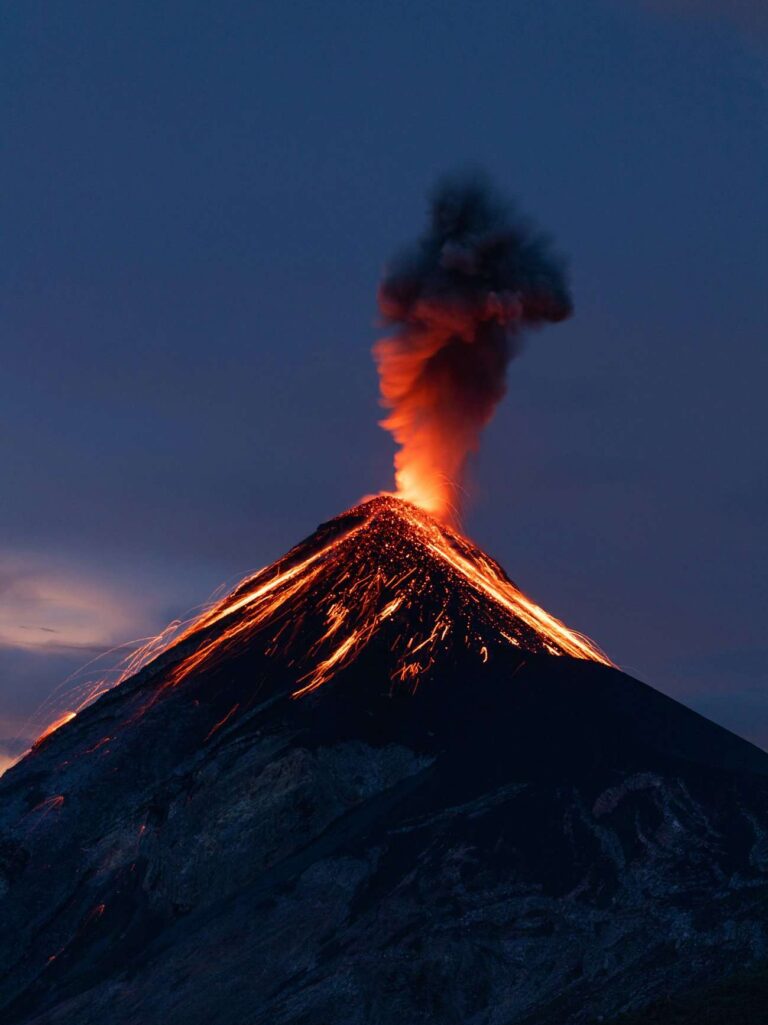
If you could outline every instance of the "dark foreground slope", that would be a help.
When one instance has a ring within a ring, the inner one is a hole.
[[[768,1018],[768,965],[763,964],[760,968],[741,972],[724,980],[681,993],[670,994],[637,1012],[631,1012],[609,1022],[604,1021],[605,1025],[762,1025]]]
[[[385,647],[369,644],[323,685],[295,699],[290,668],[253,640],[164,689],[184,651],[169,653],[52,735],[0,781],[0,1022],[17,1023],[219,1025],[414,1025],[419,1022],[471,1025],[565,1025],[614,1015],[736,971],[765,954],[768,877],[768,755],[607,665],[502,646],[486,662],[457,645],[424,673],[415,692],[393,686]]]

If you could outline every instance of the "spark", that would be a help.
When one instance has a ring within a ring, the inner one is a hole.
[[[175,622],[126,658],[118,683],[160,655],[170,664],[128,722],[135,722],[170,689],[178,687],[193,674],[213,671],[227,659],[248,651],[275,662],[292,675],[291,697],[298,700],[328,684],[373,645],[393,684],[415,691],[443,658],[462,653],[481,667],[505,651],[514,654],[515,663],[531,652],[613,664],[596,645],[533,602],[507,578],[500,566],[459,532],[403,498],[386,494],[369,499],[335,519],[276,563],[245,578],[231,593],[204,608],[195,620]],[[71,710],[60,716],[39,737],[34,748],[78,714]],[[219,731],[243,706],[238,702],[207,732],[204,743]],[[103,749],[115,737],[111,734],[91,743],[84,755]]]
[[[486,663],[498,647],[568,656],[612,664],[597,646],[540,607],[508,580],[499,566],[458,532],[402,498],[383,494],[331,522],[339,526],[332,539],[311,547],[301,545],[275,566],[250,577],[184,632],[175,644],[198,642],[172,669],[161,689],[178,685],[192,673],[214,668],[225,655],[259,642],[258,637],[268,629],[270,637],[261,650],[298,668],[293,698],[303,697],[330,681],[383,632],[394,661],[392,680],[416,682],[434,663],[437,652],[463,640],[466,650],[475,650],[480,664]],[[422,620],[437,601],[439,610],[429,624]],[[473,625],[479,616],[482,633]]]
[[[239,703],[236,703],[229,711],[226,715],[213,726],[204,739],[204,743],[208,741],[211,737],[227,723],[237,711],[239,707]]]

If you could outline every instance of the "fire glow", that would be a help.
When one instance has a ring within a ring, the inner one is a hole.
[[[194,674],[214,672],[228,660],[250,651],[275,663],[293,698],[301,698],[332,680],[354,661],[373,651],[377,666],[385,666],[392,686],[414,691],[443,659],[473,659],[480,667],[504,653],[522,662],[527,654],[563,655],[612,665],[599,648],[533,602],[509,580],[501,568],[457,529],[465,467],[505,390],[506,367],[518,350],[522,330],[569,316],[571,305],[560,260],[550,252],[549,244],[477,179],[445,183],[434,194],[430,226],[414,248],[394,262],[379,289],[379,307],[392,333],[374,346],[382,404],[389,412],[383,424],[399,446],[395,459],[396,495],[384,493],[335,518],[276,563],[251,576],[189,623],[175,622],[124,661],[117,685],[161,654],[169,664],[138,715]],[[207,731],[206,743],[245,710],[238,701]],[[51,724],[35,744],[35,749],[76,714],[70,711]],[[111,686],[100,682],[85,693],[78,712]],[[110,736],[88,750],[108,747]]]
[[[37,739],[33,746],[37,747],[43,743],[46,739],[63,726],[75,718],[76,712],[71,710],[67,710],[50,723]]]
[[[254,644],[271,656],[280,656],[296,676],[292,696],[297,698],[316,690],[345,668],[372,643],[385,643],[392,682],[414,688],[441,655],[456,647],[475,654],[478,663],[485,663],[504,647],[523,652],[564,655],[611,664],[591,641],[569,628],[528,598],[509,580],[498,565],[455,530],[439,522],[419,508],[394,496],[379,496],[326,524],[327,541],[308,550],[301,544],[280,562],[248,579],[189,628],[176,642],[182,648],[198,639],[192,651],[181,658],[168,675],[162,689],[179,685],[192,674],[214,668],[220,660]]]
[[[550,250],[548,242],[495,195],[485,182],[475,178],[444,182],[433,195],[430,224],[416,245],[394,261],[379,289],[379,305],[383,321],[393,332],[375,345],[374,354],[379,374],[381,404],[389,411],[381,425],[390,432],[398,446],[394,467],[398,494],[446,522],[458,523],[467,460],[479,447],[480,435],[506,392],[506,366],[519,350],[523,330],[568,317],[572,309],[561,261]]]

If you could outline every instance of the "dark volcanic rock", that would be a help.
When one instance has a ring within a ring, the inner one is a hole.
[[[251,643],[152,699],[182,653],[172,651],[49,737],[0,782],[0,1019],[4,1025],[162,1023],[166,1025],[337,1025],[441,1023],[468,1025],[566,1025],[606,1017],[741,968],[766,954],[765,902],[768,891],[768,756],[641,683],[592,661],[500,650],[485,664],[455,651],[426,675],[415,693],[393,690],[385,655],[373,645],[330,681],[299,699],[290,697],[295,682],[260,645]]]

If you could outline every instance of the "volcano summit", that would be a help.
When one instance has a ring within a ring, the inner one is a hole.
[[[268,651],[280,657],[297,677],[296,697],[315,689],[372,646],[389,670],[392,684],[409,682],[414,689],[439,657],[473,654],[485,662],[498,650],[513,648],[516,654],[546,652],[608,662],[595,646],[538,607],[511,583],[502,569],[464,537],[411,504],[392,496],[379,496],[330,521],[278,563],[243,582],[231,595],[196,622],[183,637],[203,638],[190,655],[179,663],[170,680],[175,685],[191,672],[212,665],[256,636]]]
[[[765,955],[768,887],[768,755],[612,667],[597,648],[525,598],[495,562],[456,532],[400,499],[382,495],[330,521],[276,563],[246,580],[148,665],[41,740],[0,782],[0,1019],[9,1025],[123,1025],[162,1021],[168,1025],[372,1025],[430,1022],[481,1025],[585,1025],[731,971]]]

